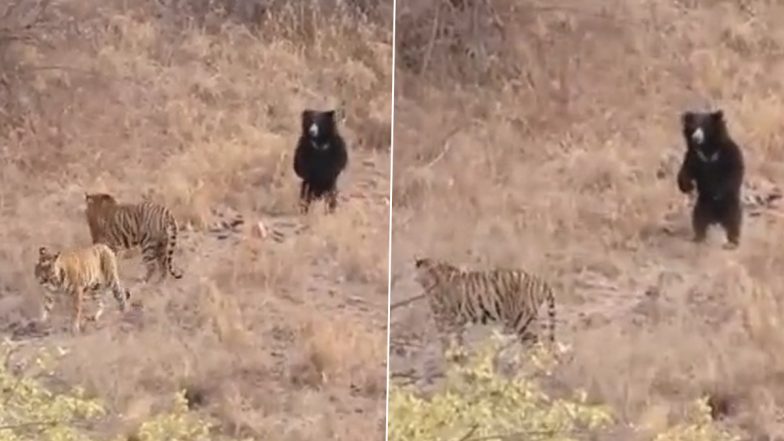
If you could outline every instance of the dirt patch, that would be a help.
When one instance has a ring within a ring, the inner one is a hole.
[[[87,0],[52,6],[42,17],[41,44],[7,43],[0,34],[0,48],[20,69],[0,79],[15,80],[13,118],[0,118],[0,220],[4,226],[0,236],[0,311],[8,326],[3,333],[31,347],[57,346],[68,352],[57,370],[58,379],[104,399],[118,420],[111,432],[131,431],[177,389],[185,389],[190,408],[215,420],[225,435],[295,440],[381,438],[384,431],[387,286],[389,155],[392,50],[390,21],[375,16],[386,7],[364,1],[366,11],[293,8],[282,2],[270,2],[269,9],[233,8],[191,9],[157,2],[97,2]],[[174,264],[185,271],[184,279],[148,285],[138,282],[143,270],[139,251],[121,252],[120,273],[134,295],[135,307],[122,317],[112,309],[77,338],[66,333],[67,307],[57,306],[51,326],[41,330],[29,321],[38,314],[39,294],[31,271],[39,245],[61,248],[89,243],[84,211],[84,191],[110,193],[122,201],[156,200],[171,207],[182,227]],[[291,167],[302,109],[343,106],[348,119],[341,129],[349,144],[350,165],[338,183],[342,195],[335,215],[326,216],[318,203],[307,217],[297,214],[298,182]]]
[[[558,338],[573,349],[556,376],[568,388],[589,390],[590,399],[612,404],[624,425],[678,420],[685,404],[698,396],[711,396],[715,414],[746,435],[783,435],[779,410],[784,394],[777,380],[781,370],[781,255],[775,244],[784,234],[778,202],[784,169],[782,142],[782,99],[769,91],[781,88],[781,6],[768,2],[571,1],[421,2],[399,0],[398,57],[404,61],[396,77],[392,303],[422,293],[412,278],[414,256],[428,255],[470,267],[521,267],[550,279],[558,294]],[[722,232],[711,230],[708,244],[699,247],[691,243],[690,200],[676,189],[675,177],[684,148],[679,125],[680,112],[709,105],[725,109],[731,134],[744,149],[748,171],[743,203],[747,211],[741,248],[732,253],[721,248]],[[424,301],[392,310],[391,361],[392,376],[415,380],[425,388],[440,373],[437,339]]]

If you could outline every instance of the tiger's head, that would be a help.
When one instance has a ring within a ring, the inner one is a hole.
[[[102,226],[107,215],[112,212],[118,205],[114,197],[105,193],[84,193],[86,207],[85,213],[93,242],[98,242],[102,234]]]
[[[34,275],[39,284],[51,291],[56,291],[62,282],[62,273],[57,264],[58,259],[60,256],[60,252],[50,253],[47,248],[43,246],[39,248],[39,255],[38,260],[34,268]]]
[[[445,262],[426,257],[415,257],[415,280],[424,288],[428,290],[435,286],[446,278],[453,274],[461,272],[458,268]]]
[[[91,212],[100,211],[113,208],[117,205],[116,199],[112,196],[108,194],[104,193],[87,193],[86,191],[84,195],[88,213]]]

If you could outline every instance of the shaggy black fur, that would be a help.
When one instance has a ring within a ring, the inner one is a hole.
[[[315,199],[325,197],[327,201],[328,212],[333,212],[337,204],[337,193],[336,182],[340,174],[348,164],[348,155],[345,143],[338,131],[335,115],[336,110],[318,111],[308,109],[303,111],[301,116],[302,132],[297,145],[294,158],[294,171],[302,180],[300,191],[300,206],[303,213],[307,212],[310,202]]]
[[[729,137],[722,109],[711,112],[686,112],[681,115],[682,131],[687,147],[683,162],[677,177],[678,186],[681,192],[690,194],[696,181],[697,200],[692,213],[692,222],[695,242],[701,242],[705,239],[708,226],[712,224],[719,224],[724,228],[730,249],[739,245],[742,221],[741,188],[744,176],[744,160],[740,147]]]

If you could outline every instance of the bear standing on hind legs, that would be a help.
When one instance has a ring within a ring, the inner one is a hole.
[[[740,147],[729,137],[722,109],[711,112],[686,112],[681,115],[682,130],[687,146],[687,150],[677,177],[678,187],[682,193],[691,193],[696,182],[697,200],[691,216],[695,242],[702,242],[706,236],[707,228],[712,224],[719,224],[724,228],[728,242],[724,248],[736,248],[739,244],[742,220],[741,189],[744,173],[744,160]]]
[[[329,212],[334,212],[337,202],[337,193],[336,182],[340,174],[348,164],[348,156],[345,143],[338,131],[335,110],[323,111],[307,110],[303,111],[301,117],[302,131],[296,149],[294,157],[294,171],[302,180],[300,191],[300,209],[302,213],[306,213],[312,200],[324,197],[327,199],[327,208]]]

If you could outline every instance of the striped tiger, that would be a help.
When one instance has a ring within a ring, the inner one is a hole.
[[[416,272],[415,278],[425,291],[437,329],[445,348],[448,348],[452,335],[456,334],[458,343],[463,346],[463,333],[466,324],[495,322],[503,325],[507,331],[514,332],[524,344],[528,341],[537,342],[539,338],[536,332],[531,331],[531,324],[538,324],[539,307],[542,303],[547,302],[549,321],[548,331],[550,344],[555,342],[555,301],[552,289],[544,280],[523,270],[504,269],[486,270],[463,270],[451,264],[429,258],[416,258],[415,262]]]
[[[105,243],[116,253],[122,248],[128,249],[138,246],[142,248],[142,257],[147,269],[144,281],[148,282],[157,267],[160,271],[160,282],[169,274],[179,280],[183,275],[181,271],[173,270],[172,259],[176,244],[178,232],[176,219],[168,208],[162,205],[147,201],[136,204],[119,204],[111,195],[103,193],[85,194],[86,208],[86,217],[93,243]]]
[[[90,319],[97,322],[104,310],[104,296],[107,291],[112,292],[121,312],[125,310],[127,301],[130,297],[130,291],[123,288],[119,280],[116,255],[109,247],[103,244],[94,244],[86,247],[52,253],[45,247],[39,247],[39,257],[34,269],[35,278],[45,289],[41,320],[46,322],[55,302],[54,294],[67,293],[71,298],[73,307],[72,332],[77,333],[81,332],[81,315],[85,294],[89,294],[93,298],[97,297],[98,309]]]

